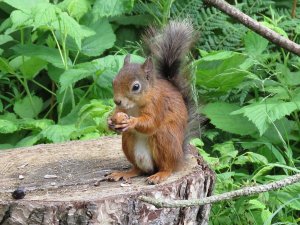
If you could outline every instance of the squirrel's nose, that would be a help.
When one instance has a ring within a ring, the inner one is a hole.
[[[114,98],[114,102],[117,106],[121,105],[121,100],[115,99]]]

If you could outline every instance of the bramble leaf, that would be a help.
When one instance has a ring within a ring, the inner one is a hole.
[[[231,115],[231,112],[238,110],[240,107],[234,104],[220,102],[216,102],[214,103],[210,103],[205,106],[202,110],[202,111],[211,121],[211,123],[221,130],[240,135],[245,135],[252,134],[256,132],[256,129],[254,125],[247,118],[242,115]]]

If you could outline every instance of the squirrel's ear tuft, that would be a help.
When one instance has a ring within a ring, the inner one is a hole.
[[[130,54],[127,54],[124,60],[124,65],[128,65],[130,62]]]
[[[149,73],[151,73],[153,69],[153,63],[151,57],[148,57],[142,66],[142,68],[147,75],[148,77]]]

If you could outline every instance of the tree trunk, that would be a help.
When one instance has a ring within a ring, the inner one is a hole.
[[[0,152],[0,224],[6,225],[33,224],[53,224],[57,225],[86,224],[177,224],[207,224],[211,205],[197,207],[170,209],[158,209],[151,205],[140,201],[138,197],[142,195],[163,199],[200,199],[211,195],[214,183],[214,174],[201,158],[189,154],[182,168],[171,176],[167,181],[157,185],[147,185],[144,177],[132,178],[131,183],[117,182],[106,182],[104,175],[112,171],[126,169],[130,167],[121,150],[121,141],[119,137],[105,137],[98,140],[90,141],[75,141],[61,144],[38,145],[33,147],[16,149]],[[20,191],[14,194],[15,198],[22,198],[18,200],[12,198],[12,194],[18,187]],[[25,197],[23,197],[21,188],[25,190]]]

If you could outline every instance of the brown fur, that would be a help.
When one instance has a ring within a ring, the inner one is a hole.
[[[130,63],[130,57],[126,56],[123,67],[113,82],[114,94],[114,99],[117,105],[114,113],[108,123],[112,129],[123,131],[122,136],[122,146],[124,153],[129,161],[133,164],[133,170],[126,172],[120,172],[112,173],[109,178],[116,181],[122,178],[127,179],[145,173],[153,175],[147,178],[148,183],[155,184],[164,180],[176,169],[183,157],[184,140],[186,136],[189,117],[189,111],[187,102],[187,98],[191,95],[190,91],[186,91],[186,85],[183,89],[182,81],[178,83],[180,75],[181,67],[184,57],[191,45],[192,37],[192,28],[185,23],[173,22],[162,31],[162,34],[170,39],[171,35],[177,35],[172,43],[172,39],[167,46],[166,42],[153,44],[152,54],[156,60],[154,64],[149,57],[143,65]],[[122,112],[127,114],[129,118],[117,124],[113,124],[114,116],[117,116],[118,112]],[[179,46],[185,37],[185,45]],[[136,85],[141,88],[136,91],[134,88]],[[166,68],[173,67],[171,71]],[[161,53],[160,49],[167,52]],[[176,73],[171,75],[169,72]],[[165,68],[168,72],[164,72]],[[138,155],[146,153],[145,155]]]

